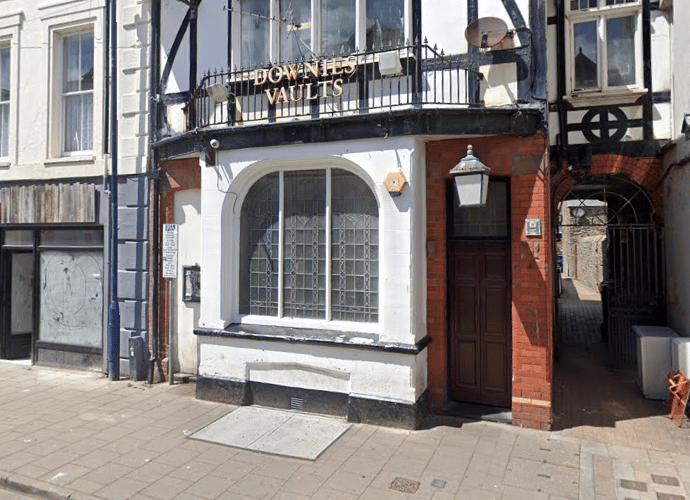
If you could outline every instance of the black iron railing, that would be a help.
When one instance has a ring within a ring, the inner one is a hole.
[[[188,130],[216,126],[237,126],[246,124],[269,123],[299,119],[307,120],[330,116],[347,116],[409,108],[458,106],[465,107],[478,103],[478,82],[483,76],[462,58],[451,58],[426,44],[411,44],[393,49],[360,52],[345,56],[292,62],[257,68],[210,72],[205,75],[194,92],[186,108]]]

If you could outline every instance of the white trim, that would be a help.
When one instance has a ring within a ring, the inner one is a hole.
[[[281,43],[280,26],[280,0],[270,0],[269,27],[269,60],[274,63],[283,60],[280,47]],[[317,58],[330,56],[330,54],[322,54],[321,44],[322,40],[320,29],[322,17],[321,0],[311,0],[311,21],[310,25],[311,49]],[[367,0],[355,0],[355,25],[354,50],[364,51],[366,47],[366,8]],[[231,26],[232,34],[230,42],[231,46],[231,67],[240,67],[242,44],[241,15],[231,15]],[[412,40],[413,9],[411,0],[404,0],[403,23],[403,45]],[[241,11],[240,0],[232,0],[232,7],[233,13]]]
[[[569,10],[569,4],[566,0],[567,7],[566,20],[566,95],[572,97],[588,94],[599,93],[613,94],[622,92],[639,91],[643,86],[642,35],[642,7],[640,2],[623,4],[573,11]],[[630,16],[635,16],[635,85],[609,87],[605,79],[607,69],[606,20]],[[574,38],[574,25],[579,23],[597,21],[597,68],[598,88],[592,89],[574,90],[574,59],[575,55]]]
[[[69,163],[68,158],[76,157],[77,163],[102,154],[103,150],[102,130],[104,117],[103,111],[104,93],[103,77],[104,67],[102,7],[96,5],[91,8],[86,8],[79,12],[70,12],[52,16],[55,22],[46,26],[48,72],[47,76],[48,86],[48,99],[46,155],[46,164],[64,162]],[[93,82],[93,137],[91,150],[69,152],[64,150],[64,110],[62,85],[63,71],[62,63],[63,53],[63,41],[65,37],[84,32],[91,32],[93,36],[94,73]]]
[[[19,109],[18,105],[20,96],[19,74],[20,64],[20,35],[24,13],[20,10],[10,14],[0,16],[0,46],[10,48],[10,85],[9,118],[8,129],[9,133],[8,144],[8,155],[1,158],[2,163],[2,167],[8,167],[18,162],[18,148],[19,132],[18,128],[19,116]]]

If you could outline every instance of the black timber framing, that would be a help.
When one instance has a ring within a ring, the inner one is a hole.
[[[568,132],[582,130],[587,127],[584,123],[568,122],[568,112],[574,110],[587,110],[600,113],[609,111],[615,114],[619,113],[619,108],[634,106],[642,106],[642,120],[624,120],[621,125],[629,127],[642,127],[643,141],[633,141],[606,140],[590,143],[593,154],[603,154],[612,153],[628,155],[642,155],[657,154],[667,141],[654,141],[653,136],[653,103],[670,102],[670,92],[652,92],[651,45],[651,10],[658,8],[658,2],[650,2],[650,0],[642,0],[642,38],[643,84],[647,91],[643,96],[628,103],[613,105],[581,106],[575,107],[565,99],[567,78],[566,69],[566,33],[565,0],[556,0],[557,14],[555,18],[549,18],[549,25],[556,23],[557,59],[556,63],[558,95],[556,101],[549,105],[549,110],[558,112],[559,133],[557,145],[551,147],[551,158],[555,160],[567,158],[567,151],[569,147]]]

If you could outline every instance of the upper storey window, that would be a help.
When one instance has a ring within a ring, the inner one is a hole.
[[[62,89],[63,111],[62,119],[64,124],[63,150],[66,154],[79,153],[93,150],[93,126],[94,60],[94,37],[92,31],[65,36],[62,41]]]
[[[9,122],[10,100],[10,47],[0,47],[0,157],[9,157]]]
[[[409,0],[392,0],[385,2],[370,0],[233,0],[233,18],[232,61],[234,66],[249,68],[265,66],[270,62],[276,63],[315,58],[346,55],[358,49],[376,49],[400,46],[410,37],[406,31],[410,23],[405,23],[406,13],[410,11]]]
[[[570,33],[569,40],[569,89],[571,93],[594,91],[603,91],[620,90],[641,87],[642,78],[641,47],[641,0],[570,0],[567,16]]]

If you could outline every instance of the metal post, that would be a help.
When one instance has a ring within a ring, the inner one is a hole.
[[[120,317],[118,297],[118,175],[117,171],[118,161],[117,81],[117,43],[116,0],[109,0],[110,14],[110,68],[111,74],[110,97],[110,124],[111,142],[110,146],[111,156],[111,181],[110,218],[109,222],[110,230],[110,281],[111,285],[110,304],[108,314],[108,343],[109,381],[120,380]]]
[[[173,307],[174,303],[173,296],[174,284],[172,278],[168,278],[169,289],[168,290],[168,332],[169,336],[168,369],[169,383],[171,386],[174,382],[173,357],[174,348],[173,325]]]

